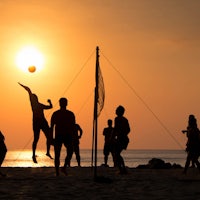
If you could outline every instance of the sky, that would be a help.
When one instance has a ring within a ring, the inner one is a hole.
[[[16,0],[1,0],[0,5],[0,78],[1,95],[0,104],[0,129],[5,136],[8,150],[31,148],[33,136],[32,127],[32,113],[27,92],[17,84],[19,82],[30,87],[33,93],[37,94],[41,103],[47,104],[47,99],[52,99],[53,109],[44,112],[49,123],[53,112],[59,109],[58,103],[59,97],[66,97],[68,101],[68,109],[74,112],[77,123],[83,128],[83,136],[80,142],[80,148],[89,150],[92,146],[92,132],[93,110],[95,78],[95,50],[98,45],[100,49],[100,64],[105,86],[105,100],[104,107],[98,119],[98,148],[103,149],[104,138],[102,134],[103,130],[107,125],[107,119],[115,119],[115,110],[118,105],[123,105],[125,109],[125,116],[129,121],[131,127],[129,149],[185,149],[186,136],[180,132],[187,127],[188,115],[193,113],[200,121],[200,102],[199,85],[200,61],[199,57],[200,49],[200,1],[196,0],[103,0],[99,1],[87,0],[60,0],[54,1],[40,0],[36,1]],[[16,58],[20,50],[28,46],[34,47],[42,54],[44,61],[42,69],[32,73],[23,70],[16,64]],[[38,148],[45,148],[45,138],[43,133],[41,132]]]

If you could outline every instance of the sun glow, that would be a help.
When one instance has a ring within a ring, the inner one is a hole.
[[[41,54],[39,50],[34,47],[30,46],[26,47],[25,47],[19,51],[16,57],[16,63],[19,68],[24,71],[27,72],[29,71],[29,67],[31,66],[35,66],[36,70],[36,71],[40,71],[43,67],[44,63],[44,59],[42,54]]]

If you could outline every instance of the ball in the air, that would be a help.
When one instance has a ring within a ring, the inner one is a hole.
[[[36,71],[36,67],[33,65],[31,66],[29,66],[28,69],[29,72],[32,73]]]

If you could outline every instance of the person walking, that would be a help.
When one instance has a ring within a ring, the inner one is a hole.
[[[51,126],[52,135],[55,131],[54,144],[54,150],[55,156],[54,165],[55,163],[56,176],[59,176],[60,156],[62,145],[63,143],[65,147],[67,155],[66,156],[64,165],[61,169],[62,172],[67,176],[67,172],[66,168],[72,157],[73,151],[72,134],[74,133],[75,125],[75,116],[73,112],[67,109],[68,100],[64,97],[59,100],[60,109],[56,111],[52,114],[51,121]]]
[[[83,131],[79,124],[75,124],[75,127],[74,132],[72,136],[73,148],[73,152],[75,153],[77,162],[79,167],[81,166],[80,161],[81,160],[80,155],[80,146],[79,148],[80,140],[81,136],[82,138]],[[69,165],[70,167],[70,162]]]
[[[116,149],[115,147],[116,158],[117,164],[119,168],[121,174],[125,174],[127,173],[125,163],[123,158],[121,154],[122,151],[127,149],[127,148],[129,141],[128,135],[130,131],[130,128],[128,120],[123,116],[125,111],[124,107],[120,105],[120,106],[117,107],[116,111],[116,115],[114,123],[114,133],[116,137]]]
[[[188,124],[187,130],[181,131],[187,134],[187,138],[188,138],[186,146],[187,156],[183,173],[186,174],[188,169],[191,162],[194,164],[192,165],[196,165],[200,172],[200,163],[198,160],[198,159],[200,155],[200,130],[199,130],[197,125],[197,121],[194,115],[189,115]]]

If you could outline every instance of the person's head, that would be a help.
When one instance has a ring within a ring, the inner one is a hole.
[[[192,114],[190,114],[189,117],[189,121],[192,120],[196,119],[194,118],[196,117]]]
[[[60,107],[61,108],[66,108],[68,102],[66,98],[62,97],[62,99],[61,97],[59,101]]]
[[[38,98],[36,94],[32,94],[32,99],[34,102],[38,102]]]
[[[109,127],[113,126],[112,125],[112,120],[110,119],[109,118],[107,122]]]
[[[192,113],[190,116],[189,114],[189,121],[188,119],[189,126],[197,126],[197,122],[195,117]]]
[[[123,116],[123,115],[125,111],[124,107],[120,105],[120,106],[117,107],[116,111],[116,115],[119,116]]]

